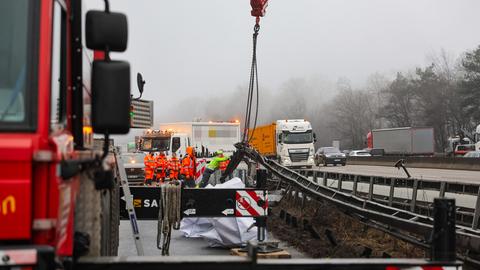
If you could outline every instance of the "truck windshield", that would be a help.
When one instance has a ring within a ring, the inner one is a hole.
[[[26,110],[32,109],[29,102],[33,94],[27,91],[27,75],[28,71],[27,62],[28,50],[29,16],[29,6],[34,1],[24,0],[4,0],[0,2],[0,130],[11,130],[16,127],[29,127],[30,113]]]
[[[143,140],[142,147],[141,151],[168,151],[170,148],[170,137],[165,137],[161,138],[144,138]]]
[[[283,132],[283,137],[282,139],[283,143],[288,144],[295,144],[312,143],[313,141],[313,137],[311,129],[310,131],[303,132],[299,133],[295,133],[286,131]]]

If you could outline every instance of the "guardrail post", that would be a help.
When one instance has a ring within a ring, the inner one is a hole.
[[[352,191],[352,193],[355,197],[357,194],[358,178],[358,175],[355,175],[354,178],[353,186]]]
[[[374,182],[374,177],[372,176],[370,177],[369,190],[368,199],[371,200],[373,199]]]
[[[480,216],[480,189],[479,187],[477,198],[475,207],[473,220],[472,225],[472,229],[478,229],[478,225]]]
[[[340,192],[342,188],[342,182],[344,174],[343,176],[343,174],[339,174],[339,176],[337,188]]]
[[[446,187],[446,182],[441,182],[439,196],[440,198],[444,198],[445,197]]]
[[[414,179],[413,185],[413,189],[411,202],[410,209],[411,212],[415,212],[417,198],[418,188],[418,179]]]
[[[433,212],[434,222],[432,237],[431,254],[431,259],[434,261],[456,261],[456,241],[455,218],[455,199],[448,198],[434,198],[434,208]]]
[[[323,186],[327,186],[327,174],[329,173],[325,172],[322,172],[324,173],[323,176]]]
[[[268,174],[266,169],[257,169],[256,178],[256,188],[259,189],[266,189]]]
[[[389,199],[388,205],[391,206],[393,205],[394,192],[395,188],[395,184],[396,180],[395,178],[391,178],[390,180],[391,182],[390,184]]]

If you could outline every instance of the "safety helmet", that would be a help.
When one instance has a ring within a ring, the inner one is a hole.
[[[223,153],[223,151],[221,150],[217,150],[216,153],[216,155],[222,155]]]

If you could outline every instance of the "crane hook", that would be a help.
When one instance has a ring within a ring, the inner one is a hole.
[[[268,5],[268,0],[250,0],[250,3],[252,8],[251,15],[255,17],[256,17],[256,24],[258,25],[260,21],[260,17],[263,17],[266,13],[266,9]]]

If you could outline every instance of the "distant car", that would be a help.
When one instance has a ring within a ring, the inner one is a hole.
[[[469,151],[471,152],[467,152],[463,157],[468,158],[480,158],[480,151]]]
[[[384,156],[385,154],[385,150],[380,148],[367,148],[363,150],[369,152],[371,156]]]
[[[354,150],[349,153],[349,156],[354,157],[370,157],[371,155],[369,151],[363,150]]]
[[[144,167],[145,169],[144,160],[145,154],[142,152],[137,152],[133,153],[123,153],[122,158],[129,183],[129,185],[143,185],[144,181]]]
[[[473,144],[464,144],[462,145],[457,145],[455,148],[454,155],[457,156],[463,156],[467,153],[471,151],[475,151],[475,145]]]
[[[315,163],[318,167],[320,163],[326,166],[329,164],[340,164],[345,167],[346,161],[346,155],[339,150],[338,148],[332,147],[322,147],[317,150],[317,151],[315,155]]]

